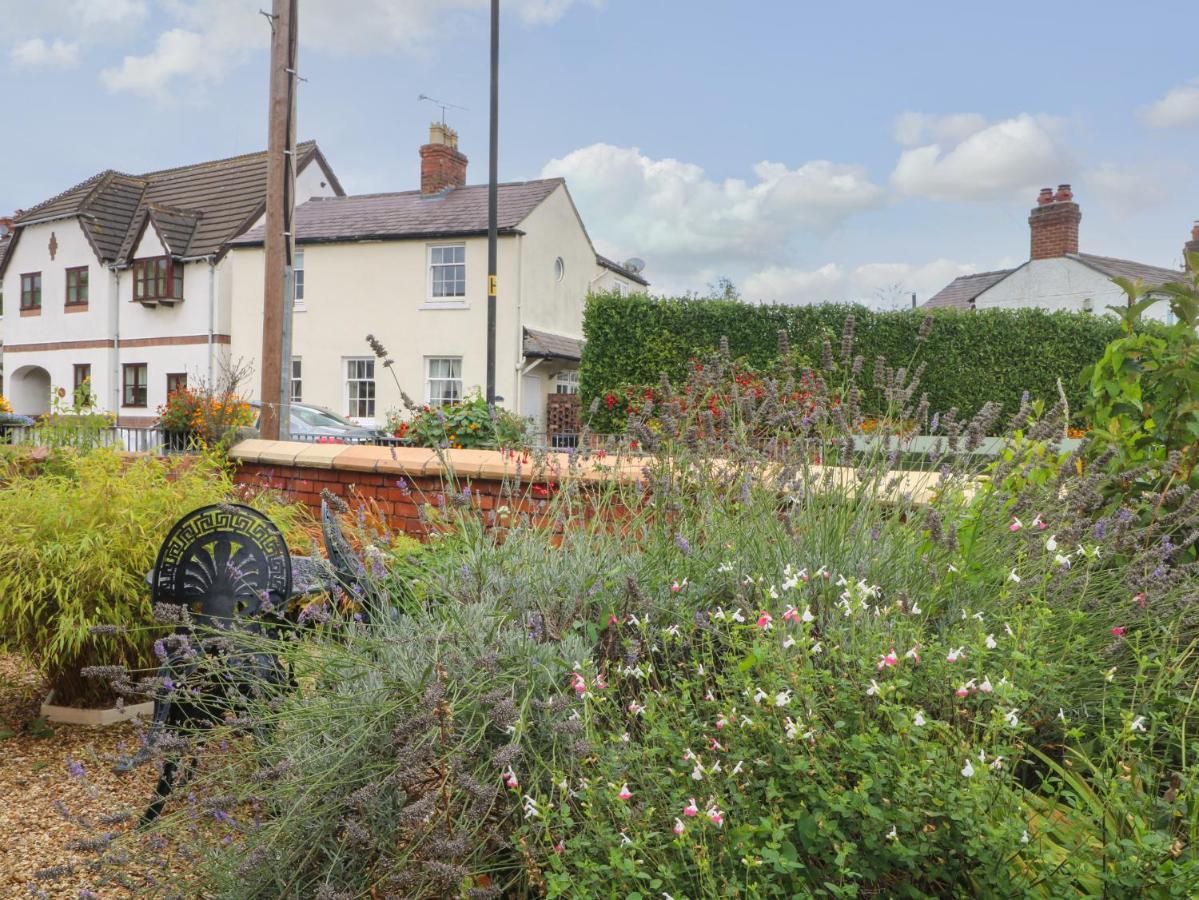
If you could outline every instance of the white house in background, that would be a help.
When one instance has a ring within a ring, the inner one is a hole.
[[[466,184],[467,159],[457,148],[457,133],[436,122],[421,155],[421,190],[310,200],[295,212],[297,286],[292,329],[292,398],[327,407],[363,423],[382,423],[388,411],[401,407],[399,387],[416,401],[436,405],[457,401],[486,381],[488,186]],[[544,424],[548,394],[577,392],[584,301],[591,291],[645,291],[639,260],[621,265],[597,254],[562,178],[502,184],[498,188],[496,391],[505,406]],[[258,356],[264,277],[263,228],[257,228],[232,242],[232,353],[235,358]],[[364,338],[375,334],[396,361],[389,374],[374,357]]]
[[[1032,307],[1050,310],[1065,310],[1104,313],[1107,307],[1126,303],[1126,294],[1110,279],[1115,276],[1142,280],[1150,287],[1181,280],[1183,271],[1121,259],[1079,252],[1079,227],[1081,212],[1069,185],[1060,185],[1056,193],[1050,188],[1043,188],[1029,217],[1031,233],[1030,260],[1015,268],[960,276],[922,305],[926,307],[950,307],[971,310],[975,309]],[[1167,303],[1153,304],[1145,315],[1166,321],[1171,315]],[[1199,252],[1199,225],[1197,221],[1185,250]]]
[[[231,276],[226,254],[228,242],[263,219],[266,187],[266,153],[258,153],[138,175],[106,170],[59,195],[13,216],[12,237],[0,246],[0,290],[4,299],[3,385],[16,413],[38,415],[49,410],[51,389],[71,389],[87,377],[100,407],[118,414],[121,425],[150,425],[170,390],[201,377],[211,382],[229,356],[231,323]],[[297,146],[297,199],[344,194],[334,174],[314,142]]]

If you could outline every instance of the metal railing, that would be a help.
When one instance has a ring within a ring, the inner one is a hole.
[[[34,447],[71,447],[86,449],[109,447],[131,452],[162,454],[188,452],[186,441],[176,439],[159,429],[121,426],[109,426],[101,428],[83,428],[74,430],[60,426],[6,424],[0,423],[0,445],[14,445]]]

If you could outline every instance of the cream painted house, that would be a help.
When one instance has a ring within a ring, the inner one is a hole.
[[[55,197],[13,216],[12,236],[0,246],[0,290],[3,296],[3,388],[16,413],[36,416],[49,410],[52,389],[70,391],[87,378],[99,408],[117,413],[122,425],[151,426],[170,389],[200,380],[212,382],[230,356],[232,276],[226,253],[229,240],[260,222],[265,208],[266,153],[258,153],[134,176],[107,170]],[[332,170],[313,142],[297,146],[297,199],[343,193]]]
[[[364,424],[382,425],[389,411],[401,408],[401,389],[419,403],[438,405],[453,402],[484,386],[486,378],[487,185],[466,186],[466,157],[458,151],[456,133],[439,123],[431,126],[430,143],[421,148],[421,190],[312,200],[295,209],[297,286],[292,329],[292,399],[329,408]],[[502,184],[498,188],[498,237],[496,392],[503,405],[533,419],[537,430],[545,430],[548,395],[577,392],[584,301],[592,291],[645,291],[647,284],[636,262],[623,266],[597,254],[562,178]],[[232,242],[232,356],[256,359],[259,353],[264,275],[263,230],[259,227]],[[368,333],[379,339],[395,361],[388,372],[367,346]]]
[[[1029,261],[1015,268],[960,276],[927,301],[923,306],[968,309],[1006,309],[1032,307],[1048,310],[1106,313],[1108,307],[1126,304],[1126,294],[1111,278],[1119,276],[1133,280],[1140,279],[1150,287],[1181,280],[1183,270],[1079,252],[1079,228],[1081,212],[1069,185],[1060,185],[1056,192],[1049,188],[1043,188],[1029,217],[1031,247]],[[1147,317],[1168,320],[1171,316],[1167,302],[1153,304],[1146,313]],[[1191,241],[1184,249],[1189,252],[1199,251],[1199,223],[1195,224]]]

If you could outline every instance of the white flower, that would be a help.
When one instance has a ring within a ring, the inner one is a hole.
[[[1059,707],[1059,712],[1056,717],[1065,724],[1066,719],[1063,708]]]
[[[752,699],[755,704],[760,704],[764,700],[768,699],[768,695],[760,688],[758,688]]]
[[[1024,830],[1021,837],[1021,843],[1025,844],[1029,843],[1030,839],[1029,832],[1026,830]]]
[[[1110,682],[1114,681],[1114,676],[1117,670],[1117,666],[1114,666],[1110,669],[1109,669],[1105,675],[1105,681]]]
[[[772,585],[768,592],[768,596],[773,600],[779,600],[779,594],[775,586]]]
[[[798,736],[800,728],[798,724],[793,721],[789,716],[785,720],[785,733],[787,738],[793,740]]]
[[[947,656],[947,661],[951,663],[957,662],[964,654],[964,647],[960,647],[955,649],[951,649]]]
[[[691,779],[698,781],[702,780],[704,775],[702,767],[697,759],[691,774]]]
[[[743,761],[738,761],[731,773],[732,775],[736,775],[740,773],[742,769],[743,765]]]
[[[1145,732],[1146,730],[1145,726],[1146,716],[1139,716],[1134,719],[1130,725],[1130,731],[1137,732]]]
[[[623,829],[620,832],[622,846],[627,846],[633,843],[631,839],[627,835]]]
[[[921,710],[917,710],[913,720],[913,724],[917,727],[921,727],[926,724],[926,720]]]
[[[1008,576],[1008,580],[1015,583],[1020,583],[1022,579],[1020,577],[1017,573],[1015,568],[1012,568]]]
[[[993,686],[988,676],[984,676],[984,680],[978,687],[979,691],[985,693],[989,693],[993,691]]]
[[[815,618],[811,611],[810,606],[806,606],[801,618],[804,623],[809,623],[813,622]]]
[[[891,840],[898,840],[898,838],[896,826],[893,825],[888,833],[886,837]]]
[[[722,621],[726,619],[726,614],[722,607],[717,607],[717,610],[713,613],[709,614],[714,621]]]
[[[951,573],[958,573],[959,571],[955,565],[951,563],[948,567],[948,571]]]
[[[994,770],[998,770],[1002,769],[1004,757],[998,756],[990,763],[990,768]]]
[[[668,635],[676,637],[679,636],[680,630],[678,625],[672,625],[667,628],[663,629],[664,633]]]
[[[787,635],[784,639],[782,643],[783,648],[788,649],[795,645],[796,641],[791,635]]]
[[[536,802],[530,795],[525,795],[524,800],[523,811],[525,818],[539,817],[541,813],[537,806]]]
[[[1013,708],[1005,714],[1005,719],[1009,727],[1017,727],[1019,724],[1018,715],[1018,710]]]
[[[777,707],[781,707],[785,706],[790,702],[792,694],[791,690],[777,692],[774,699],[774,705]]]
[[[866,692],[867,696],[876,696],[881,689],[877,682],[873,679],[870,680],[870,685]]]
[[[717,569],[717,573],[727,573],[733,571],[733,567],[729,562],[724,562],[719,565]]]
[[[1068,555],[1063,555],[1059,553],[1054,556],[1054,563],[1060,567],[1066,568],[1070,568],[1070,559]]]
[[[913,602],[911,610],[911,615],[921,615],[922,611],[917,602]]]
[[[968,759],[961,771],[961,774],[966,777],[972,777],[975,773],[975,771],[971,761]]]
[[[985,644],[986,648],[991,650],[996,649],[998,645],[992,634],[988,634],[986,637]]]
[[[822,643],[818,641],[812,646],[811,651],[814,654],[818,654],[823,652]]]
[[[738,608],[732,615],[732,620],[739,623],[744,623],[745,619],[740,608]]]
[[[621,741],[626,743],[630,742],[631,738],[630,734],[627,731],[621,734]]]
[[[1014,633],[1011,628],[1009,624],[1005,623],[1004,628],[1007,635],[1014,638]]]
[[[1052,553],[1057,550],[1057,543],[1055,539],[1055,535],[1052,535],[1047,539],[1045,547],[1048,552]]]

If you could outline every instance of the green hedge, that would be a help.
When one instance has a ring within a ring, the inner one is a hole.
[[[1061,377],[1073,413],[1082,408],[1081,369],[1100,358],[1107,343],[1120,334],[1115,317],[1031,309],[978,311],[936,310],[877,311],[858,305],[828,304],[808,306],[756,305],[730,300],[689,298],[671,299],[600,294],[589,297],[584,320],[586,343],[581,366],[581,388],[585,410],[595,397],[622,396],[626,388],[655,383],[663,372],[674,381],[685,377],[688,361],[715,349],[725,335],[732,355],[756,367],[767,366],[777,355],[779,330],[786,330],[794,347],[819,364],[821,340],[828,336],[837,355],[845,317],[852,312],[856,319],[854,353],[866,357],[863,384],[871,384],[875,357],[882,355],[892,367],[911,363],[921,322],[930,313],[934,321],[926,344],[920,350],[918,359],[929,363],[920,390],[927,392],[933,412],[957,407],[961,415],[971,415],[990,399],[1004,404],[1005,411],[1015,411],[1023,390],[1054,403],[1057,396],[1056,380]],[[590,425],[597,431],[619,431],[624,419],[621,403],[611,410],[602,401]],[[868,391],[866,406],[879,403]]]

